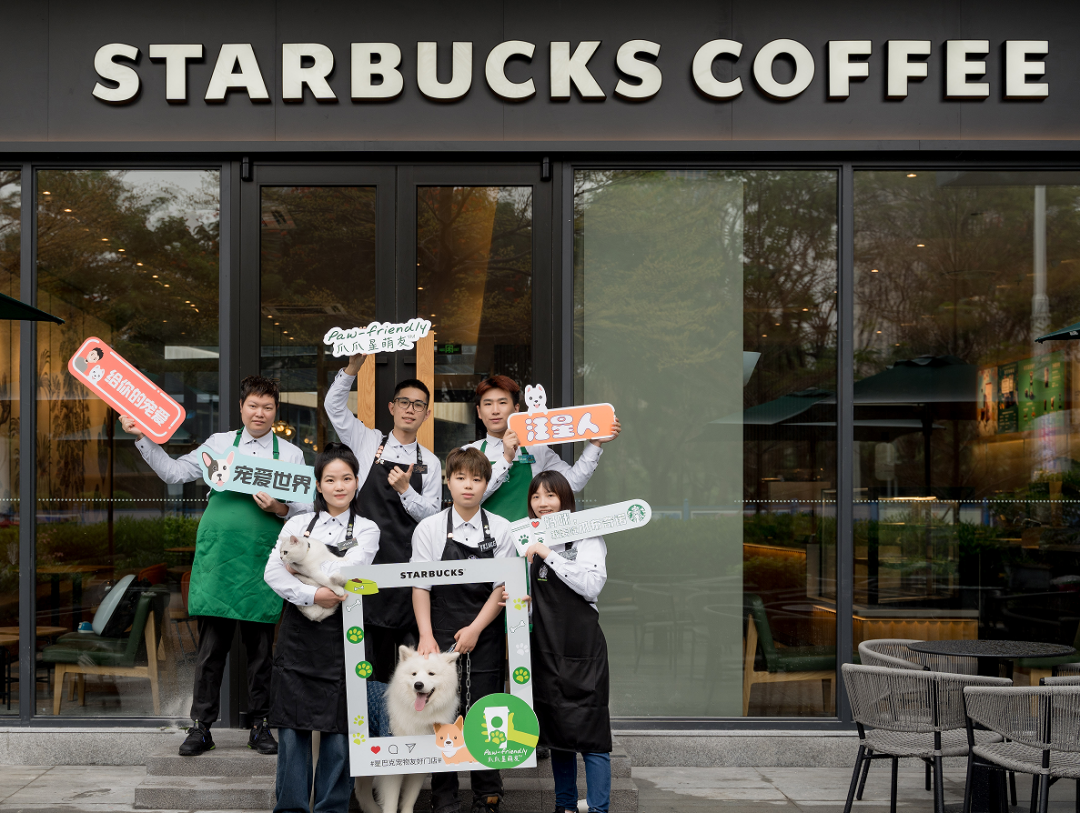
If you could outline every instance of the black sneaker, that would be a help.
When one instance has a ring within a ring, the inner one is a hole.
[[[252,728],[249,735],[248,747],[254,749],[259,753],[265,755],[276,755],[278,752],[278,745],[270,730],[266,718]]]
[[[487,796],[483,797],[474,798],[471,809],[472,813],[499,813],[500,796]]]
[[[536,748],[535,752],[536,754],[537,760],[545,760],[550,758],[550,752],[549,748],[541,746]]]
[[[188,736],[179,748],[179,756],[195,756],[214,749],[215,747],[210,731],[203,723],[196,721],[194,726],[188,729]]]

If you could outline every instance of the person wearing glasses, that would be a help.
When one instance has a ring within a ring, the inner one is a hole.
[[[325,396],[324,408],[341,441],[351,448],[359,462],[361,487],[356,501],[361,515],[375,522],[380,530],[379,550],[372,564],[398,564],[410,562],[412,554],[412,534],[420,520],[440,512],[442,492],[440,462],[434,453],[418,444],[417,431],[431,415],[429,387],[417,379],[407,379],[398,383],[388,407],[395,426],[386,437],[376,428],[366,426],[349,410],[348,399],[364,357],[356,353],[339,373]],[[364,600],[366,655],[375,670],[369,684],[369,723],[378,736],[385,736],[385,718],[377,711],[383,708],[382,697],[395,665],[399,645],[416,646],[419,642],[410,588],[382,589]]]

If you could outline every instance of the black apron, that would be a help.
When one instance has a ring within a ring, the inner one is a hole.
[[[387,480],[393,467],[403,471],[408,468],[405,464],[382,460],[382,451],[388,438],[385,436],[358,496],[358,505],[361,515],[373,521],[380,529],[379,547],[372,564],[401,564],[410,562],[412,551],[412,534],[418,523],[405,509],[398,494]],[[365,644],[374,672],[372,680],[388,684],[396,663],[397,644],[415,645],[419,643],[412,603],[412,588],[387,588],[364,598]],[[422,493],[424,468],[420,446],[417,441],[417,459],[409,484],[418,493]]]
[[[269,723],[271,727],[342,734],[348,733],[343,634],[343,613],[340,608],[332,615],[320,622],[311,621],[291,602],[286,600],[278,633],[273,666]],[[339,557],[357,543],[351,538],[354,516],[351,512],[346,539],[341,548],[328,545],[327,549]],[[320,515],[317,511],[304,535],[309,535]]]
[[[600,626],[597,611],[537,556],[530,567],[530,581],[532,601],[532,652],[534,707],[540,726],[539,744],[550,748],[587,753],[613,751],[609,711],[609,672],[606,640]]]
[[[442,651],[447,651],[455,643],[454,634],[472,623],[493,592],[493,583],[473,583],[471,584],[433,585],[430,594],[432,631],[436,641]],[[472,677],[481,676],[480,684],[501,679],[505,648],[505,615],[501,612],[480,634],[476,647],[470,655],[459,658],[459,668],[470,671]],[[454,512],[452,508],[447,511],[447,536],[441,561],[493,558],[498,544],[490,532],[487,514],[482,508],[479,513],[484,534],[483,540],[478,548],[473,548],[453,540],[452,529]],[[475,693],[469,698],[462,692],[462,715],[467,714],[467,705],[482,696]]]

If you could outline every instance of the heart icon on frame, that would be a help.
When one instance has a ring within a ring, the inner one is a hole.
[[[538,520],[533,520],[531,523],[533,528],[538,528],[540,521]]]
[[[370,750],[371,750],[372,753],[377,754],[380,752],[381,748],[380,746],[372,746]]]

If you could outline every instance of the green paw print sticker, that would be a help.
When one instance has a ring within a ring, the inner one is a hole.
[[[522,685],[528,682],[530,678],[530,673],[528,669],[524,667],[519,667],[513,671],[513,678],[516,683]]]
[[[530,542],[530,537],[527,535],[523,535],[518,538],[518,543],[523,546],[527,546]]]
[[[357,644],[363,640],[364,636],[363,630],[360,627],[354,626],[347,631],[347,638],[350,643]]]
[[[355,668],[356,674],[363,679],[367,679],[372,675],[373,671],[372,665],[366,660],[358,663]]]
[[[515,610],[522,610],[526,607],[526,603],[524,599],[518,598],[519,599],[514,599],[513,603]]]

